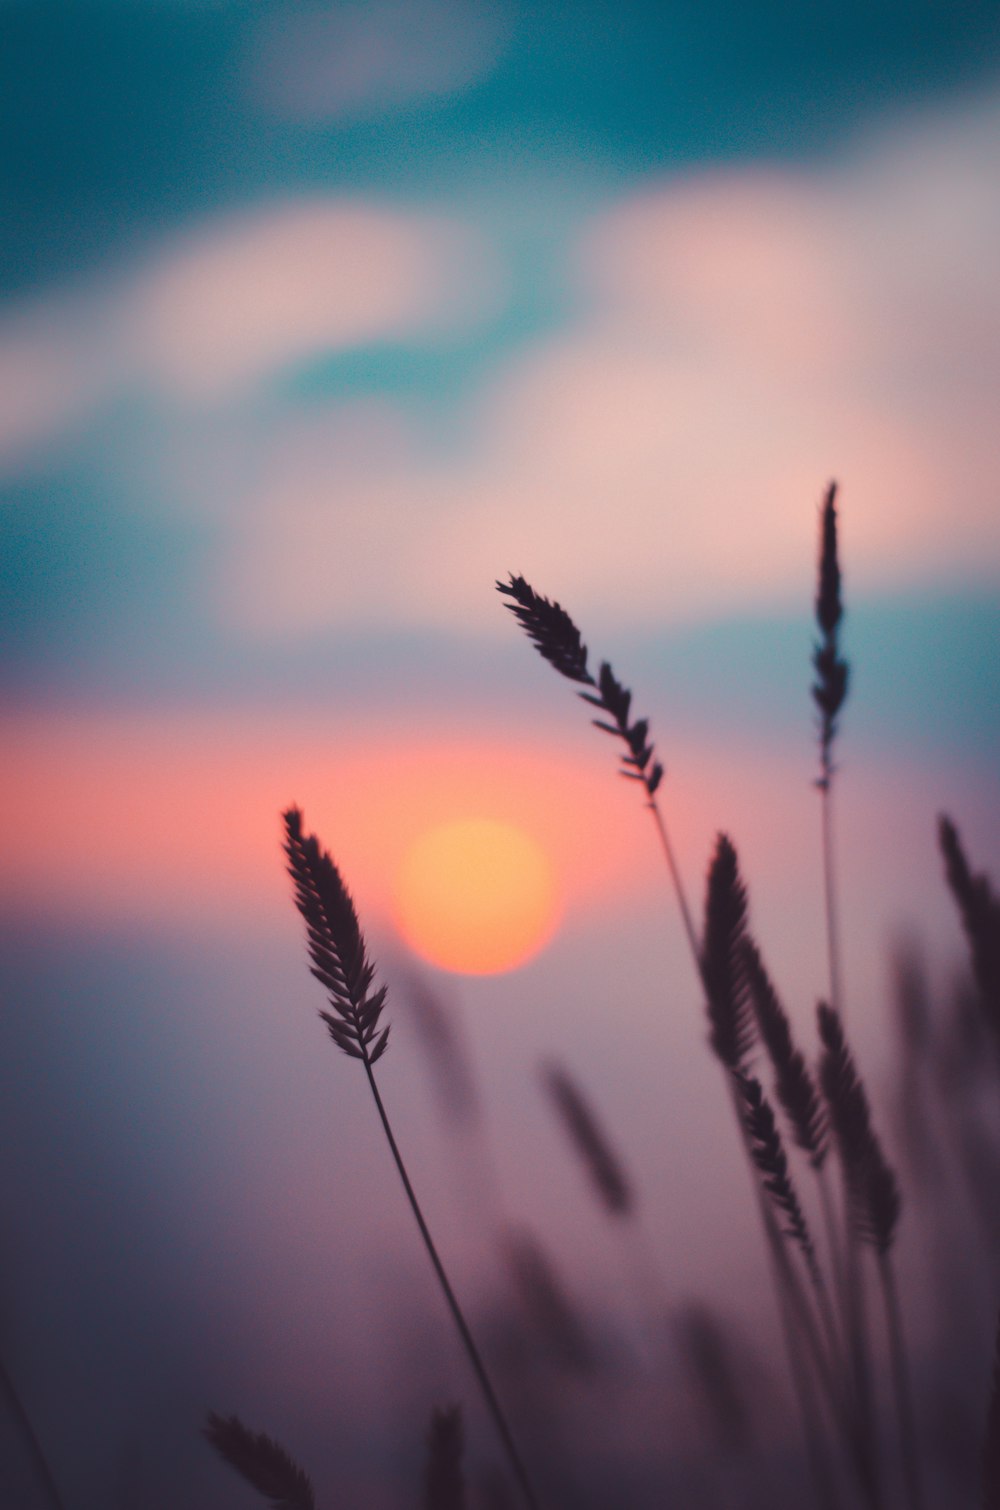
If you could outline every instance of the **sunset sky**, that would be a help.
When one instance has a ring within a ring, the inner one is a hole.
[[[176,1464],[164,1506],[195,1484],[226,1494],[193,1431],[176,1450],[143,1424],[158,1399],[182,1435],[207,1402],[274,1430],[301,1415],[334,1347],[367,1401],[399,1363],[392,1339],[366,1351],[359,1314],[412,1288],[412,1313],[437,1306],[353,1067],[324,1040],[280,849],[280,811],[294,800],[341,864],[397,997],[398,1038],[380,1073],[460,1276],[472,1290],[493,1273],[440,1173],[443,1133],[404,990],[414,966],[400,938],[406,867],[427,831],[468,821],[510,825],[545,857],[537,955],[513,974],[425,975],[456,1007],[480,1081],[506,1207],[549,1234],[583,1295],[611,1286],[616,1253],[570,1180],[536,1080],[539,1061],[558,1053],[598,1096],[647,1185],[652,1242],[669,1244],[670,1295],[731,1293],[744,1255],[719,1237],[739,1183],[691,969],[648,816],[571,689],[535,656],[493,588],[513,570],[571,610],[592,652],[632,687],[667,769],[662,801],[697,911],[715,832],[730,831],[742,857],[763,947],[805,1036],[824,975],[814,717],[809,697],[817,517],[826,484],[838,479],[851,689],[838,748],[838,824],[848,1008],[874,1068],[888,1059],[888,950],[904,930],[919,931],[942,981],[961,954],[934,847],[935,814],[952,811],[979,866],[1000,873],[1000,282],[1000,18],[994,3],[647,4],[368,0],[333,5],[131,0],[82,5],[1,0],[0,494],[3,526],[3,1052],[14,1086],[0,1101],[0,1134],[20,1221],[0,1258],[0,1342],[51,1435],[61,1411],[82,1423],[52,1453],[78,1501]],[[329,1252],[336,1252],[344,1300],[311,1329]],[[442,1347],[433,1389],[465,1388],[460,1366]],[[717,1203],[707,1201],[697,1172],[721,1160]]]

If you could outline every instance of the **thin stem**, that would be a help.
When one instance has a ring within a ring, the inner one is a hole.
[[[834,1276],[834,1283],[840,1314],[842,1334],[845,1339],[848,1335],[848,1315],[849,1311],[843,1249],[839,1240],[835,1213],[826,1162],[818,1167],[814,1166],[819,1189],[828,1249]]]
[[[897,1287],[890,1253],[879,1253],[878,1265],[886,1316],[889,1346],[896,1400],[903,1474],[910,1510],[923,1510],[924,1502],[919,1473],[916,1440],[915,1419]]]
[[[489,1411],[492,1416],[528,1510],[539,1510],[539,1503],[480,1355],[436,1249],[398,1149],[367,1055],[364,1055],[364,1063],[369,1083],[391,1152],[427,1251],[470,1361]]]
[[[818,1264],[809,1272],[817,1298],[818,1306],[832,1367],[842,1376],[844,1364],[842,1348],[829,1291],[822,1271]]]
[[[861,1266],[858,1240],[848,1226],[846,1242],[845,1275],[845,1289],[847,1308],[848,1348],[851,1357],[854,1387],[855,1430],[859,1474],[874,1506],[883,1502],[874,1432],[873,1403],[869,1364],[868,1325],[863,1272]],[[850,1196],[845,1190],[845,1207]]]
[[[832,800],[832,770],[828,767],[820,783],[821,797],[823,865],[827,945],[830,988],[830,1003],[838,1015],[842,1015],[843,1008],[839,937],[839,918],[837,906],[833,844]]]
[[[810,1472],[818,1503],[825,1510],[838,1510],[840,1501],[831,1472],[818,1416],[813,1381],[805,1364],[799,1344],[790,1302],[779,1285],[779,1304],[786,1350],[799,1404]]]
[[[13,1382],[4,1365],[0,1359],[0,1389],[6,1396],[12,1413],[24,1439],[33,1468],[47,1500],[53,1510],[64,1510],[64,1505],[53,1477],[39,1439]]]
[[[658,804],[653,796],[647,804],[653,817],[668,866],[688,942],[699,978],[703,975],[700,948],[683,884],[663,817]]]

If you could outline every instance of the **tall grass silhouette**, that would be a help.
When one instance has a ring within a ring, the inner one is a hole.
[[[928,1420],[917,1408],[894,1258],[904,1208],[901,1177],[888,1156],[845,1022],[833,838],[834,749],[849,676],[839,639],[844,613],[838,545],[837,487],[830,483],[821,506],[811,693],[819,718],[819,788],[822,804],[822,906],[829,994],[816,1004],[814,1045],[800,1043],[751,927],[748,890],[732,838],[719,833],[706,869],[703,913],[698,927],[663,811],[665,772],[644,717],[633,717],[632,695],[605,660],[594,671],[581,632],[567,610],[515,574],[495,586],[539,653],[596,713],[591,722],[620,743],[620,774],[638,785],[654,823],[704,1007],[707,1046],[719,1065],[760,1217],[814,1504],[820,1509],[925,1510],[930,1482],[925,1463]],[[897,960],[898,1015],[903,1038],[911,1173],[932,1170],[939,1189],[952,1154],[958,1157],[988,1240],[1000,1166],[1000,1139],[964,1093],[983,1066],[985,1043],[1000,1051],[1000,902],[989,878],[973,868],[954,822],[942,815],[937,831],[944,871],[968,945],[972,985],[956,993],[948,1020],[933,1022],[929,989],[912,952]],[[284,814],[286,858],[306,931],[310,968],[329,996],[321,1016],[336,1047],[361,1065],[409,1205],[523,1501],[531,1510],[539,1504],[491,1379],[435,1247],[394,1136],[374,1072],[389,1043],[386,985],[378,985],[353,902],[335,863],[292,806]],[[589,1315],[578,1307],[544,1241],[522,1223],[503,1220],[494,1231],[504,1271],[534,1340],[518,1361],[529,1398],[559,1416],[558,1388],[600,1390],[598,1420],[607,1417],[615,1379]],[[780,1502],[754,1454],[753,1412],[724,1327],[704,1306],[676,1308],[674,1342],[746,1484],[733,1502],[776,1510]],[[541,1082],[597,1202],[620,1231],[635,1231],[637,1188],[595,1106],[563,1064],[549,1059],[541,1069]],[[238,1421],[211,1415],[205,1437],[233,1469],[281,1510],[313,1510],[312,1485],[282,1447]],[[465,1472],[462,1410],[452,1406],[432,1413],[422,1489],[423,1510],[465,1510],[475,1497]],[[453,1137],[467,1140],[480,1117],[472,1079],[441,1009],[430,997],[415,1004],[415,1020],[441,1072],[441,1091]],[[983,1510],[1000,1510],[1000,1332],[991,1395],[980,1416],[981,1469],[958,1477],[981,1480]],[[671,1501],[670,1510],[703,1510],[698,1494]],[[955,1138],[951,1152],[934,1134],[949,1118]],[[626,1493],[615,1489],[614,1510],[632,1510]],[[495,1480],[489,1503],[508,1503]],[[582,1482],[578,1463],[562,1485]],[[574,1509],[571,1489],[557,1503]],[[891,1407],[894,1431],[881,1421]]]
[[[306,926],[311,972],[327,990],[331,1009],[320,1012],[334,1043],[350,1058],[361,1061],[388,1145],[430,1261],[526,1505],[532,1510],[538,1510],[538,1499],[489,1375],[432,1238],[393,1133],[373,1070],[388,1046],[389,1027],[380,1027],[388,990],[384,985],[374,988],[375,967],[369,959],[353,901],[335,863],[313,835],[304,834],[301,811],[293,806],[284,813],[286,857],[294,887],[296,904]]]
[[[819,1003],[817,1022],[822,1050],[815,1079],[793,1035],[749,930],[746,894],[732,841],[720,834],[708,871],[704,929],[699,939],[658,798],[665,770],[655,755],[647,719],[630,721],[631,696],[604,661],[595,677],[581,632],[565,608],[536,591],[521,575],[495,584],[537,650],[562,676],[585,687],[579,694],[607,716],[592,721],[625,743],[622,774],[641,782],[659,833],[694,963],[705,993],[711,1050],[728,1073],[731,1095],[749,1161],[758,1176],[760,1204],[818,1501],[831,1504],[835,1491],[827,1472],[829,1441],[821,1423],[830,1426],[867,1507],[878,1510],[887,1503],[875,1402],[861,1248],[874,1252],[885,1314],[903,1481],[909,1510],[923,1510],[924,1493],[917,1452],[918,1437],[892,1252],[903,1204],[899,1184],[873,1128],[868,1097],[842,1029],[843,992],[833,840],[834,746],[850,675],[838,641],[844,611],[837,534],[836,483],[829,484],[821,510],[812,695],[819,717],[823,893],[830,1003]],[[1000,906],[987,879],[972,872],[953,824],[944,817],[939,830],[948,881],[967,933],[980,1006],[991,1031],[1000,1035]],[[775,1094],[795,1144],[818,1180],[832,1281],[830,1286],[796,1191],[776,1115],[748,1060],[759,1045],[765,1049],[774,1077]],[[831,1144],[842,1172],[843,1202],[840,1211],[826,1174]],[[812,1299],[800,1283],[795,1254],[809,1280]]]
[[[591,720],[600,729],[621,739],[626,746],[621,774],[642,784],[664,853],[695,971],[705,993],[710,1045],[727,1076],[732,1109],[758,1197],[758,1206],[768,1248],[789,1363],[796,1380],[796,1394],[817,1501],[826,1508],[837,1503],[821,1426],[821,1395],[844,1433],[848,1432],[843,1399],[818,1319],[791,1258],[773,1206],[774,1191],[766,1188],[747,1122],[747,1107],[741,1085],[755,1037],[753,1009],[743,955],[749,940],[747,899],[735,848],[727,835],[719,835],[708,872],[703,932],[699,940],[685,888],[657,795],[665,773],[649,737],[648,719],[629,722],[631,695],[604,661],[596,679],[589,669],[589,655],[578,627],[562,605],[536,592],[522,577],[511,573],[507,582],[496,582],[498,591],[513,600],[507,604],[542,657],[567,679],[594,689],[579,695],[609,717]],[[873,1510],[881,1503],[874,1493],[869,1496]]]
[[[822,845],[830,998],[835,1011],[843,1010],[833,834],[833,747],[840,715],[848,690],[849,666],[839,653],[839,633],[843,612],[837,532],[836,483],[830,482],[821,511],[819,566],[815,610],[820,636],[813,653],[813,664],[816,676],[811,692],[819,714],[820,773],[816,784],[821,794],[822,810]]]
[[[267,1499],[273,1510],[317,1510],[311,1480],[282,1446],[266,1434],[249,1429],[235,1415],[225,1418],[210,1412],[203,1428],[203,1435],[223,1460],[259,1494]]]

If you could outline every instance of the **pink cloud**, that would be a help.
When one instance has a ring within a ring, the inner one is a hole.
[[[855,266],[844,254],[843,235],[830,236],[832,203],[825,183],[804,171],[750,168],[695,175],[628,199],[596,224],[582,248],[583,274],[607,312],[629,323],[654,321],[662,340],[689,357],[739,358],[765,370],[787,371],[791,367],[815,378],[864,357],[869,349],[854,321],[843,323],[844,311],[854,296]]]
[[[317,357],[395,341],[437,339],[492,312],[500,295],[500,277],[489,247],[461,219],[384,206],[357,199],[317,197],[273,202],[205,220],[164,242],[128,270],[65,289],[13,310],[0,329],[0,459],[22,461],[124,391],[144,391],[162,404],[208,409],[237,402],[272,374]]]
[[[20,310],[0,326],[0,459],[9,458],[22,464],[55,435],[71,430],[89,417],[108,383],[106,352],[72,301],[55,299]]]
[[[853,590],[883,590],[917,584],[995,583],[1000,544],[993,410],[1000,385],[1000,289],[994,277],[1000,202],[993,162],[1000,151],[1000,107],[991,99],[935,122],[911,121],[856,143],[840,159],[813,170],[730,169],[666,180],[610,205],[583,233],[570,271],[584,299],[575,322],[523,349],[468,402],[465,452],[450,460],[432,457],[417,441],[408,456],[375,447],[346,474],[333,451],[271,467],[236,529],[224,572],[226,601],[247,604],[265,634],[292,620],[299,560],[318,579],[326,569],[337,590],[314,600],[308,628],[365,618],[367,589],[374,580],[400,620],[497,629],[486,585],[508,567],[523,571],[593,624],[595,615],[638,623],[742,610],[777,600],[802,602],[812,573],[817,500],[831,475],[842,481],[845,545]]]
[[[469,230],[443,219],[356,202],[320,198],[261,206],[202,226],[169,246],[138,280],[128,317],[137,359],[167,389],[192,398],[211,399],[250,384],[271,372],[332,350],[339,351],[451,329],[469,319],[489,293],[486,249]]]

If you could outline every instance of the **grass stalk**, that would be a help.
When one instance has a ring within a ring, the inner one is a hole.
[[[840,657],[838,638],[843,612],[837,539],[836,482],[830,482],[821,511],[818,580],[815,611],[820,637],[813,651],[813,665],[816,675],[811,692],[819,714],[820,774],[816,783],[821,795],[823,865],[827,946],[831,1003],[839,1014],[843,1009],[843,999],[833,845],[832,801],[833,759],[832,754],[839,714],[848,693],[849,665]]]
[[[836,886],[834,849],[832,770],[821,784],[821,819],[825,930],[827,944],[828,972],[831,1004],[839,1011],[843,1011],[843,998],[839,926],[839,917]]]
[[[64,1510],[64,1504],[39,1439],[30,1418],[11,1377],[0,1358],[0,1391],[5,1395],[12,1415],[24,1441],[35,1476],[50,1510]]]
[[[893,1385],[896,1403],[904,1486],[910,1510],[924,1510],[924,1501],[918,1458],[914,1407],[897,1285],[890,1252],[878,1253],[878,1268],[886,1320]]]
[[[464,1450],[464,1431],[461,1408],[457,1405],[433,1410],[426,1441],[427,1449],[421,1510],[465,1510],[467,1502],[462,1462]]]
[[[525,1502],[533,1510],[538,1510],[539,1503],[488,1373],[434,1243],[394,1136],[374,1075],[371,1062],[365,1059],[365,1068],[370,1088],[393,1159],[425,1247],[480,1388],[483,1397],[501,1440],[509,1463]]]
[[[982,1481],[982,1510],[1000,1510],[1000,1321],[998,1323],[994,1354],[992,1385],[986,1418],[983,1442],[981,1471]]]
[[[848,1335],[847,1326],[848,1309],[845,1264],[846,1233],[842,1242],[838,1225],[828,1168],[825,1162],[815,1169],[827,1246],[840,1318],[841,1343],[846,1348]]]
[[[312,972],[328,990],[332,1012],[321,1012],[334,1042],[350,1057],[361,1060],[387,1143],[428,1255],[527,1510],[539,1510],[539,1502],[503,1410],[434,1243],[401,1155],[374,1074],[374,1065],[387,1048],[389,1028],[378,1030],[387,992],[384,986],[372,991],[375,967],[370,963],[352,900],[334,862],[314,837],[303,835],[301,811],[293,807],[284,814],[289,870],[296,887],[296,903],[306,923]]]
[[[818,1012],[819,1030],[824,1049],[819,1071],[843,1170],[848,1228],[849,1292],[851,1298],[858,1416],[865,1446],[874,1448],[868,1428],[871,1402],[863,1280],[860,1261],[862,1245],[872,1248],[877,1255],[890,1348],[896,1413],[902,1450],[904,1475],[911,1510],[921,1510],[923,1501],[916,1452],[916,1434],[899,1305],[890,1260],[902,1206],[896,1177],[885,1158],[872,1123],[867,1095],[845,1038],[839,1018],[829,1006],[821,1003]]]
[[[726,837],[721,835],[710,873],[705,939],[699,941],[677,860],[656,795],[665,771],[655,754],[646,718],[630,722],[631,692],[616,679],[609,662],[602,662],[596,679],[589,668],[587,648],[574,621],[558,602],[537,594],[524,578],[511,574],[507,583],[496,582],[497,590],[512,601],[506,604],[543,658],[567,679],[586,688],[578,694],[605,716],[592,720],[598,728],[621,739],[626,747],[621,775],[642,783],[666,861],[696,974],[705,992],[711,1023],[711,1045],[727,1071],[740,1070],[754,1034],[738,954],[744,935],[745,896],[737,871],[735,851]],[[784,1330],[794,1376],[801,1378],[803,1359],[790,1357],[803,1342],[835,1416],[841,1416],[841,1406],[814,1317],[785,1251],[784,1240],[761,1188],[735,1086],[729,1084],[738,1128],[748,1162],[768,1245],[780,1307],[795,1317],[796,1324]],[[797,1387],[807,1444],[813,1430],[807,1418],[807,1393]],[[714,925],[718,934],[714,948],[709,934]]]
[[[685,889],[661,809],[654,795],[649,798],[648,806],[653,818],[669,871],[684,930],[697,973],[701,977],[700,949],[687,898]]]

